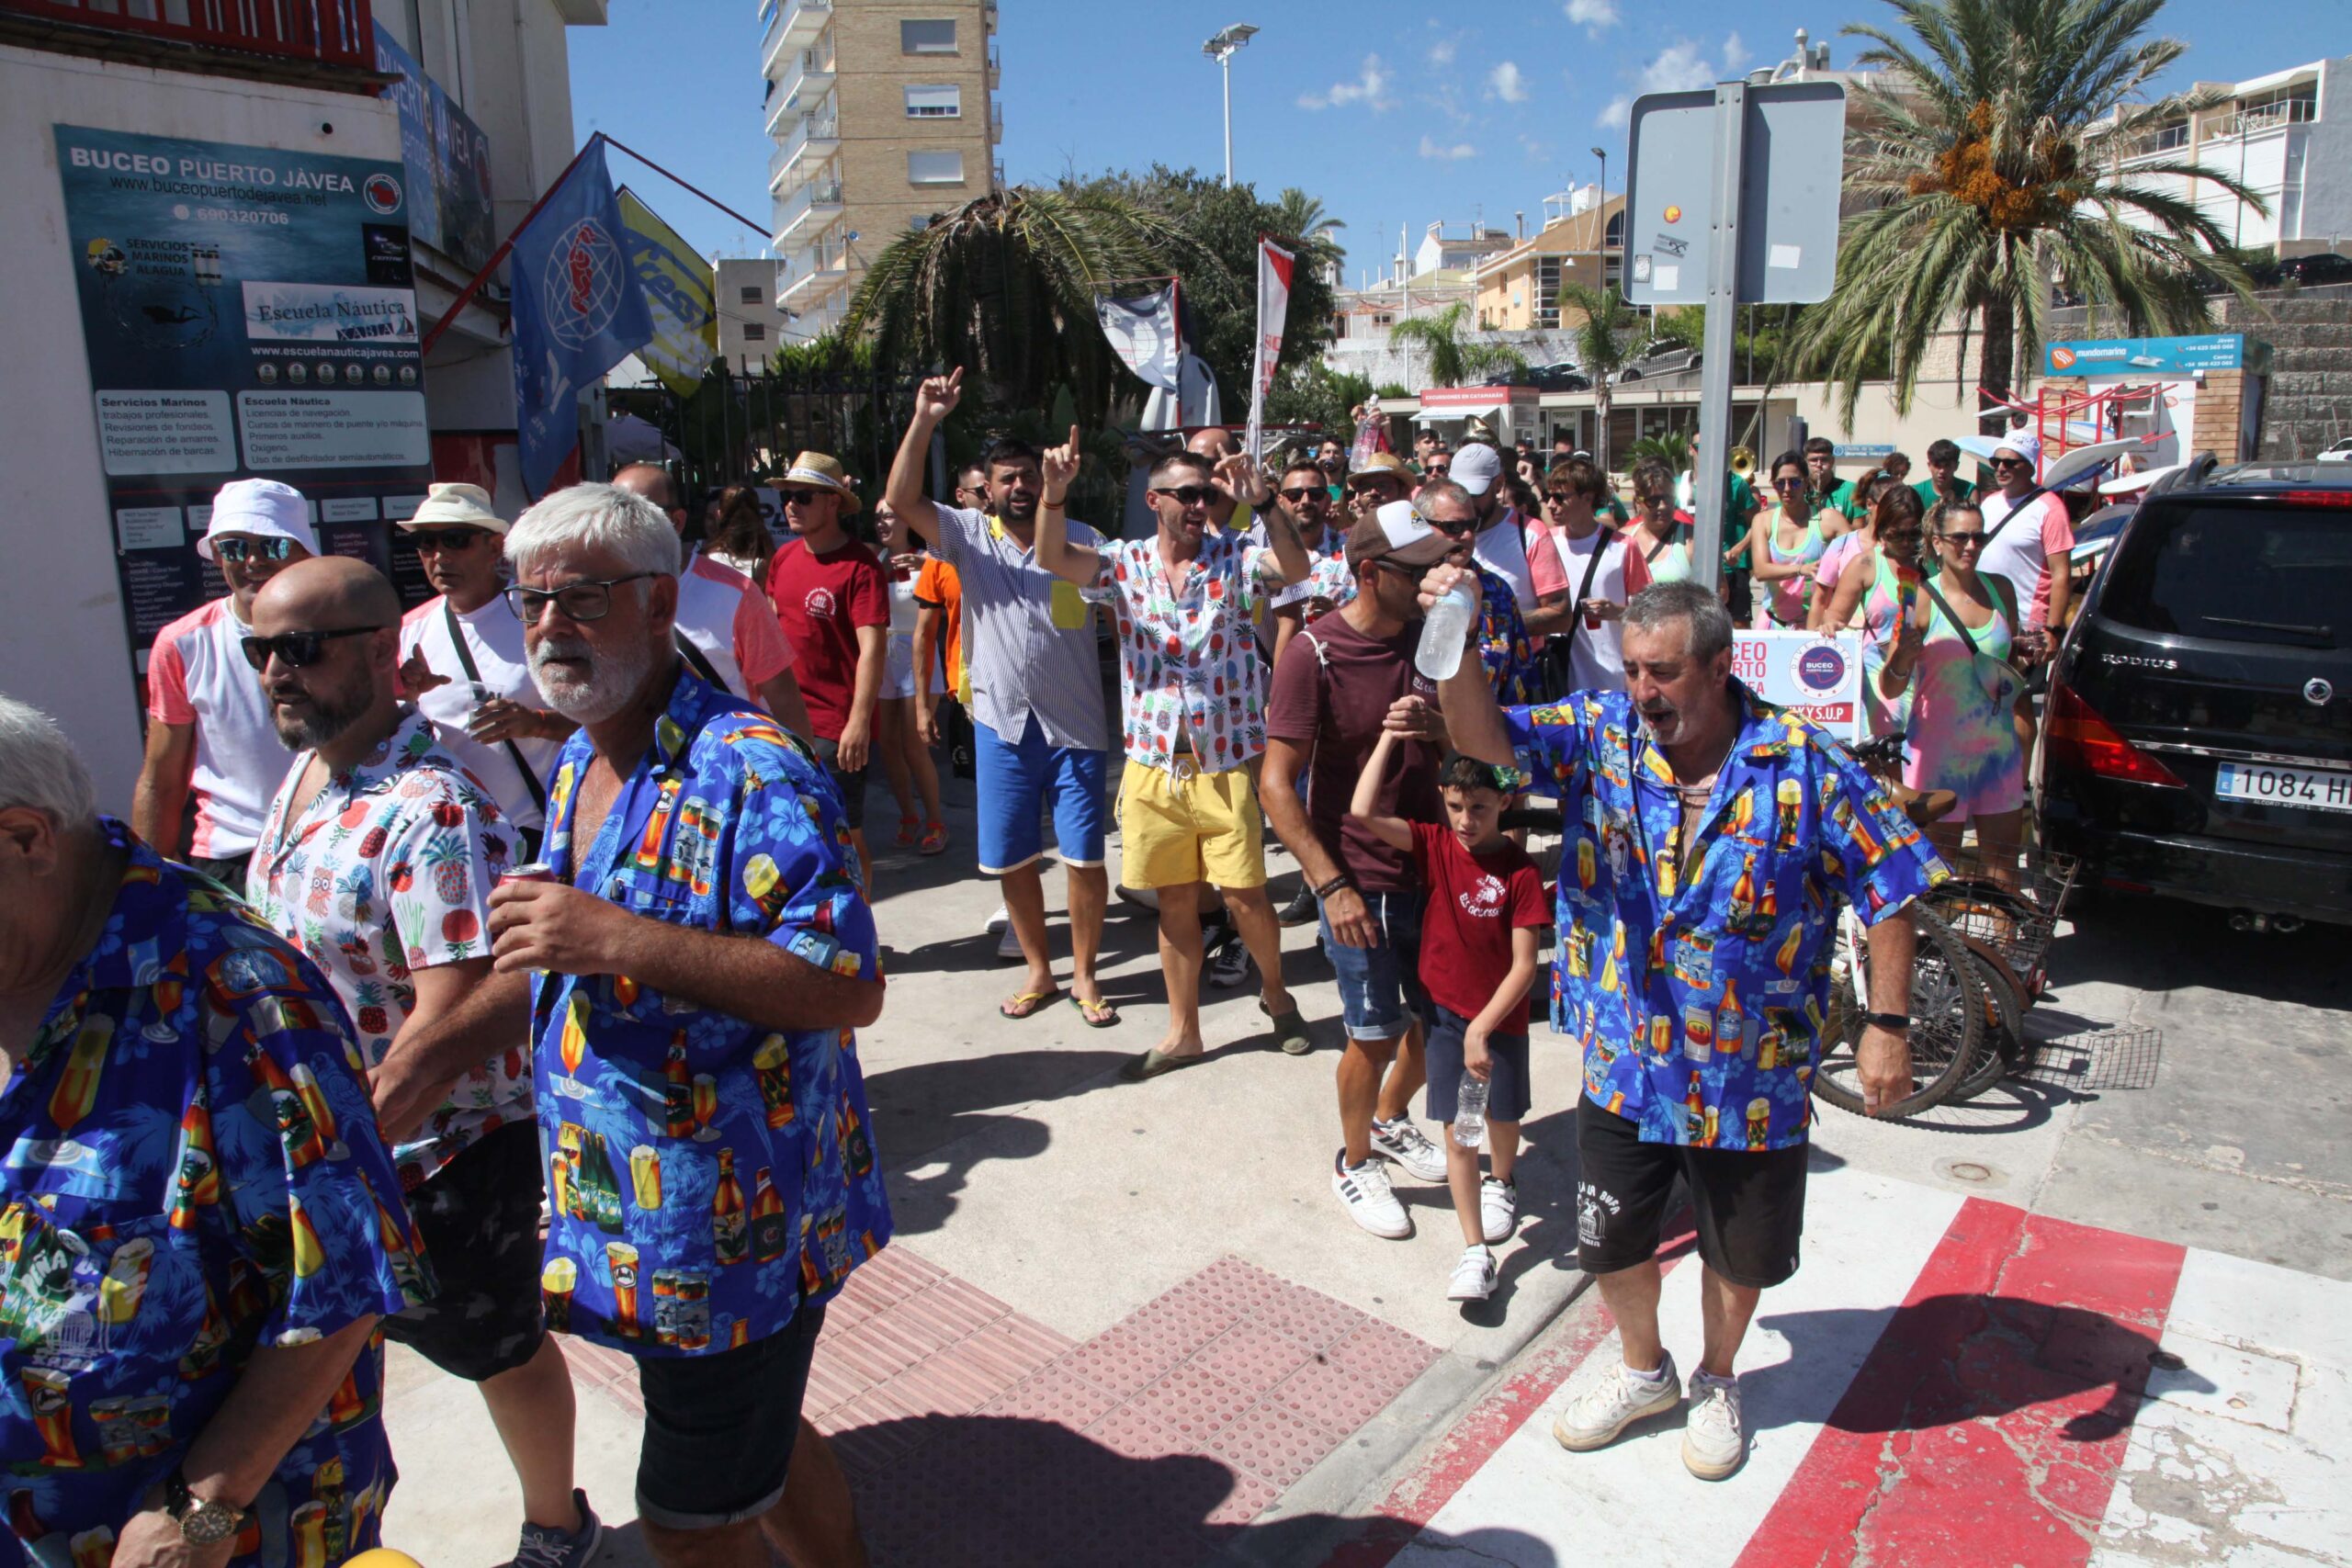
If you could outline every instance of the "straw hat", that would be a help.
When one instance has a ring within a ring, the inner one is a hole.
[[[780,487],[812,487],[831,491],[842,499],[842,513],[847,514],[858,511],[862,503],[847,479],[841,463],[831,456],[812,451],[803,451],[794,460],[790,468],[778,482]]]
[[[472,526],[503,536],[511,525],[492,509],[490,494],[476,484],[446,482],[430,484],[425,499],[412,516],[399,524],[406,531],[441,526]]]

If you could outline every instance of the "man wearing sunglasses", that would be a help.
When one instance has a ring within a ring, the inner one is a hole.
[[[1221,494],[1208,459],[1189,452],[1162,457],[1148,474],[1148,496],[1159,526],[1153,537],[1086,546],[1070,543],[1062,504],[1080,461],[1074,445],[1046,454],[1034,554],[1038,566],[1074,585],[1110,592],[1121,646],[1126,762],[1120,792],[1124,884],[1157,891],[1161,957],[1170,1011],[1167,1034],[1128,1070],[1144,1078],[1198,1061],[1204,1050],[1197,1002],[1203,950],[1199,916],[1204,885],[1216,884],[1261,977],[1261,1004],[1284,1048],[1297,1055],[1306,1032],[1281,976],[1280,929],[1266,892],[1261,816],[1249,764],[1264,750],[1261,663],[1251,619],[1261,597],[1307,578],[1310,558],[1293,521],[1279,510],[1268,513],[1266,547],[1236,532],[1209,536],[1210,510]],[[1220,466],[1234,477],[1250,459],[1237,455]]]
[[[2048,491],[2036,495],[2041,444],[2034,435],[2012,431],[1994,451],[1990,463],[1999,488],[1979,498],[1987,537],[1976,570],[1982,574],[2004,578],[2009,582],[2026,630],[2047,627],[2054,636],[2063,629],[2071,588],[2069,564],[2074,543],[2071,519],[2062,497]]]
[[[1276,492],[1276,509],[1295,527],[1312,562],[1307,579],[1272,594],[1261,619],[1261,647],[1270,648],[1269,667],[1278,667],[1283,649],[1301,626],[1345,605],[1355,595],[1355,585],[1344,563],[1345,533],[1331,524],[1330,495],[1318,463],[1302,457],[1287,466]],[[1257,542],[1265,543],[1263,525],[1253,530]]]
[[[243,650],[284,742],[298,752],[269,807],[245,888],[249,903],[322,970],[352,1019],[376,1113],[439,1286],[431,1302],[384,1319],[384,1332],[453,1376],[477,1384],[518,1474],[525,1516],[520,1560],[556,1568],[582,1568],[597,1546],[602,1526],[573,1483],[573,1392],[563,1353],[543,1320],[537,1231],[543,1190],[529,1067],[527,992],[521,975],[493,976],[486,929],[491,888],[514,861],[514,831],[490,794],[442,744],[445,734],[401,694],[399,602],[390,583],[363,561],[331,557],[290,566],[259,593]]]
[[[638,1470],[639,1518],[653,1560],[663,1566],[763,1562],[763,1536],[793,1562],[862,1562],[846,1483],[820,1444],[802,1445],[800,1410],[826,1303],[892,1234],[853,1030],[872,1024],[884,1002],[875,931],[841,802],[808,748],[765,715],[718,692],[685,667],[673,638],[679,542],[667,519],[642,499],[608,485],[582,485],[548,496],[519,518],[507,541],[516,595],[540,689],[581,726],[556,765],[545,856],[552,879],[501,886],[492,897],[491,935],[499,973],[533,976],[537,1098],[543,1154],[571,1175],[546,1236],[544,1277],[576,1334],[636,1359],[646,1421]],[[674,1271],[680,1290],[664,1299],[651,1283]],[[676,1305],[665,1336],[656,1302]],[[804,485],[806,454],[786,482]]]
[[[233,888],[241,887],[264,809],[286,766],[286,753],[240,649],[257,591],[286,565],[318,554],[318,543],[304,496],[275,479],[241,479],[224,486],[216,497],[198,553],[217,563],[229,592],[163,628],[152,646],[148,667],[149,721],[144,755],[133,798],[130,824],[137,834],[168,860],[183,857]],[[192,834],[186,819],[194,800]]]
[[[1348,475],[1346,484],[1349,525],[1377,513],[1379,507],[1392,501],[1408,499],[1418,483],[1411,470],[1393,454],[1379,451],[1367,457],[1363,463]]]
[[[502,544],[510,525],[492,509],[490,495],[476,484],[435,483],[410,519],[399,525],[436,596],[404,615],[401,637],[402,687],[441,733],[447,752],[490,792],[505,824],[524,840],[518,860],[533,859],[545,821],[545,779],[573,725],[550,709],[529,675],[522,626],[505,598]]]

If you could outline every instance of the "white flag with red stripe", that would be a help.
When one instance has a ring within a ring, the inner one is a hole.
[[[1257,329],[1253,355],[1250,405],[1247,429],[1247,448],[1253,461],[1263,459],[1262,410],[1264,399],[1273,381],[1283,342],[1295,255],[1261,238],[1259,254]]]

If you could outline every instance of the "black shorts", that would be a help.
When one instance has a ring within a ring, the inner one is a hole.
[[[718,1354],[646,1358],[638,1362],[644,1414],[636,1503],[639,1517],[671,1529],[711,1529],[759,1517],[781,1500],[798,1426],[812,1356],[825,1316],[824,1305],[803,1305],[787,1326],[764,1339]]]
[[[1427,1100],[1424,1112],[1432,1121],[1452,1123],[1459,1111],[1459,1088],[1465,1075],[1465,1037],[1470,1020],[1440,1005],[1434,1005],[1435,1021],[1426,1039]],[[1523,1121],[1531,1105],[1529,1036],[1524,1035],[1489,1035],[1490,1068],[1487,1117],[1489,1122],[1517,1122]]]
[[[537,1122],[523,1121],[503,1124],[460,1152],[406,1198],[438,1285],[437,1295],[382,1322],[388,1338],[410,1347],[444,1371],[476,1383],[519,1367],[534,1358],[546,1336],[539,1285],[541,1244],[538,1228],[544,1185]]]
[[[854,772],[846,772],[836,767],[839,740],[816,738],[811,742],[814,751],[824,766],[841,799],[846,826],[853,829],[862,829],[865,823],[865,806],[867,769],[863,767]]]
[[[1589,1274],[1606,1274],[1636,1266],[1655,1258],[1675,1176],[1683,1175],[1692,1196],[1701,1258],[1713,1271],[1737,1285],[1759,1289],[1778,1285],[1792,1276],[1798,1268],[1808,1151],[1805,1145],[1756,1152],[1643,1143],[1635,1121],[1611,1113],[1585,1097],[1577,1108],[1580,1177],[1577,1198],[1579,1264]]]

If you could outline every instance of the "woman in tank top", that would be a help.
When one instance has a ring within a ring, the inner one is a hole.
[[[1770,478],[1778,504],[1759,513],[1750,527],[1749,547],[1753,580],[1766,589],[1762,626],[1782,629],[1805,629],[1814,564],[1819,561],[1830,542],[1820,518],[1811,510],[1805,465],[1801,452],[1788,451],[1774,459]]]
[[[1666,464],[1656,458],[1645,458],[1635,465],[1631,477],[1635,498],[1634,521],[1626,536],[1629,548],[1643,558],[1652,581],[1686,581],[1692,574],[1690,543],[1691,517],[1675,507],[1675,479]]]
[[[1849,553],[1835,587],[1815,619],[1816,629],[1833,632],[1851,625],[1859,609],[1863,640],[1864,710],[1870,734],[1876,736],[1902,730],[1908,714],[1909,692],[1883,694],[1878,676],[1892,650],[1901,618],[1907,610],[1916,621],[1925,619],[1917,581],[1924,540],[1922,511],[1917,495],[1905,487],[1883,490],[1870,516],[1868,543]]]

